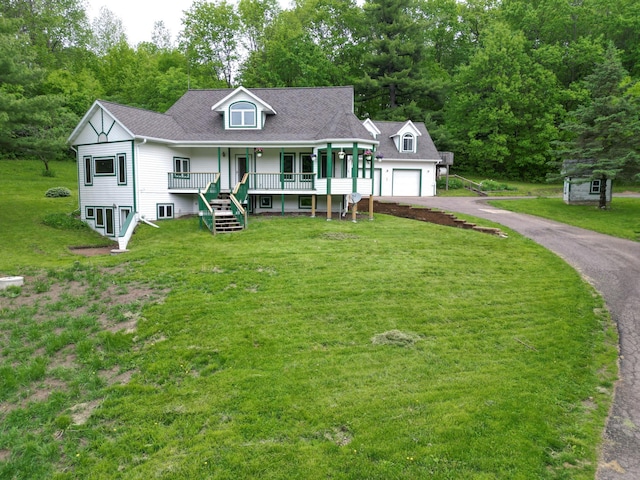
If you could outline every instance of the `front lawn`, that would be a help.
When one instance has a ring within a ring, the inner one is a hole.
[[[63,256],[49,263],[39,252],[22,249],[17,261],[6,242],[0,243],[0,271],[27,275],[27,285],[0,293],[0,432],[0,478],[352,479],[592,479],[597,465],[597,453],[616,375],[617,339],[601,299],[563,260],[511,231],[508,239],[377,214],[373,222],[329,221],[304,217],[251,217],[246,232],[214,236],[198,228],[196,218],[159,222],[160,229],[140,225],[125,255],[84,258]],[[28,245],[35,240],[22,235],[18,216],[8,233]],[[57,239],[63,252],[68,241],[64,235]],[[40,225],[34,212],[25,218]],[[43,225],[29,232],[50,232]]]

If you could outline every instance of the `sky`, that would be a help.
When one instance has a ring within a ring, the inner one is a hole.
[[[122,20],[129,43],[134,46],[143,41],[151,41],[154,22],[162,20],[169,31],[174,42],[182,27],[181,22],[184,11],[191,7],[194,0],[87,0],[87,13],[91,22],[97,16],[101,7],[105,6],[118,17]]]
[[[122,20],[129,44],[134,46],[143,41],[150,41],[155,22],[162,20],[171,34],[171,39],[175,41],[182,28],[181,22],[184,11],[190,8],[195,0],[87,0],[87,13],[90,21],[97,17],[102,6],[106,6],[109,10]],[[280,5],[285,9],[289,4],[289,0],[280,0]]]

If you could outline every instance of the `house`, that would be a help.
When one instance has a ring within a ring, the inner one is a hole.
[[[610,204],[612,197],[612,180],[607,178],[606,182],[600,179],[590,179],[591,170],[587,161],[565,160],[563,163],[564,184],[563,191],[563,199],[566,204],[575,205],[599,205],[603,188],[605,188],[605,200],[607,205]]]
[[[435,196],[436,165],[440,157],[423,123],[360,121],[354,113],[354,93],[352,87],[292,88],[239,89],[189,90],[166,113],[158,113],[106,101],[95,101],[67,140],[77,154],[81,218],[97,231],[118,240],[120,248],[124,250],[137,223],[197,214],[212,232],[245,227],[248,213],[326,212],[327,219],[347,209],[354,193],[364,199],[379,195]]]

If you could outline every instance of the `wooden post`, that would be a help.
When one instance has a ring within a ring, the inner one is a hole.
[[[356,218],[357,214],[357,206],[358,204],[354,202],[352,205],[352,222],[355,223],[357,222]]]
[[[327,219],[329,222],[332,218],[332,214],[331,209],[332,211],[331,202],[331,196],[329,193],[327,196]]]
[[[312,204],[311,206],[312,210],[311,214],[311,218],[315,218],[316,216],[316,194],[312,195]]]
[[[373,207],[374,203],[373,196],[372,194],[369,198],[369,220],[373,220]]]

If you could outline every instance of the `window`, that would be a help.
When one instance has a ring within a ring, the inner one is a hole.
[[[87,219],[94,219],[95,217],[95,211],[94,207],[86,207],[86,211],[85,216]]]
[[[114,229],[114,212],[113,208],[105,208],[105,216],[106,220],[105,229],[105,233],[108,235],[114,235],[115,230]]]
[[[293,181],[293,173],[295,173],[294,163],[295,161],[295,154],[283,154],[283,165],[284,181]]]
[[[257,127],[257,117],[255,105],[248,102],[238,102],[230,106],[229,113],[230,111],[230,116],[229,123],[230,127],[236,127],[253,128]]]
[[[94,157],[95,173],[96,176],[102,175],[105,176],[111,175],[115,175],[115,166],[114,157]]]
[[[260,204],[260,208],[263,208],[268,209],[272,208],[272,197],[270,196],[260,196],[259,198]]]
[[[92,158],[91,156],[87,156],[85,157],[84,157],[85,179],[85,185],[92,185],[93,174],[92,173]]]
[[[308,182],[312,181],[313,175],[313,160],[310,154],[301,154],[301,172],[306,175],[302,175],[302,181]]]
[[[157,218],[160,219],[174,218],[173,211],[173,204],[158,204],[157,207]]]
[[[95,223],[96,227],[104,227],[104,210],[100,208],[99,208],[97,209],[96,210]]]
[[[127,183],[126,160],[126,154],[118,154],[117,158],[118,162],[118,184],[123,185]]]
[[[601,180],[594,180],[591,182],[590,189],[590,193],[593,194],[599,194],[601,191]]]
[[[405,152],[413,152],[414,150],[414,138],[412,134],[404,134],[402,138],[402,151]]]
[[[299,206],[298,204],[299,209],[312,209],[312,197],[310,196],[300,196],[299,199]]]
[[[174,157],[174,178],[189,178],[190,166],[190,159],[182,157]]]

